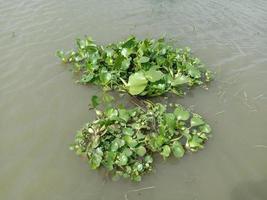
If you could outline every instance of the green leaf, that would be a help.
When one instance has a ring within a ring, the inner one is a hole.
[[[144,56],[140,58],[139,61],[141,63],[146,63],[151,59],[148,57]]]
[[[112,77],[111,73],[104,71],[103,70],[100,74],[100,80],[102,84],[107,84],[112,78]]]
[[[123,134],[128,135],[130,136],[134,134],[134,132],[132,128],[123,128],[123,131],[122,129]]]
[[[102,148],[97,148],[93,154],[92,155],[90,159],[90,165],[92,169],[95,169],[99,167],[101,163],[102,159],[103,153],[101,149]]]
[[[178,121],[181,120],[185,121],[189,119],[190,115],[190,114],[189,112],[185,110],[180,107],[177,107],[174,111],[175,116],[176,116]]]
[[[189,82],[190,80],[191,79],[183,75],[179,75],[172,81],[171,85],[172,83],[172,86],[175,86],[184,84]]]
[[[122,65],[122,63],[125,59],[122,55],[118,55],[120,56],[117,56],[115,60],[114,65],[117,69],[120,69]]]
[[[117,141],[113,141],[111,145],[110,151],[111,150],[112,152],[116,152],[119,148],[119,145]]]
[[[188,73],[189,75],[195,78],[200,78],[201,77],[201,73],[200,72],[197,68],[190,64],[187,66]]]
[[[105,155],[105,165],[109,171],[113,170],[114,161],[116,157],[116,152],[106,152]]]
[[[151,82],[155,82],[163,78],[164,76],[164,74],[160,71],[157,70],[153,68],[149,69],[151,70],[145,72],[145,75],[147,79]]]
[[[125,121],[126,123],[130,118],[130,116],[126,109],[119,109],[119,117]]]
[[[112,102],[113,100],[114,102],[114,97],[106,93],[103,94],[103,98],[102,98],[104,103],[108,104]]]
[[[176,119],[174,114],[172,113],[167,113],[163,116],[165,116],[165,120],[167,125],[169,129],[175,129],[176,125]]]
[[[124,152],[122,153],[128,157],[130,157],[131,156],[133,152],[128,148],[126,148],[122,151]]]
[[[136,162],[134,165],[134,170],[137,171],[141,172],[143,170],[143,166],[140,162]]]
[[[136,152],[139,156],[143,157],[146,153],[146,148],[143,146],[139,146],[138,148],[137,146]]]
[[[139,132],[137,132],[136,135],[136,137],[138,140],[146,138],[145,137],[145,135],[143,133]]]
[[[125,70],[127,70],[129,67],[131,63],[131,59],[126,59],[122,61],[121,64],[121,68]]]
[[[133,48],[136,44],[136,38],[133,36],[132,36],[128,38],[127,41],[124,42],[121,46],[124,48]]]
[[[183,147],[180,142],[176,141],[172,144],[172,151],[175,157],[179,158],[183,157],[185,152]]]
[[[197,116],[193,116],[191,119],[190,124],[191,122],[191,127],[194,127],[199,126],[205,124],[205,123],[201,117]]]
[[[112,57],[114,53],[114,50],[110,48],[106,48],[105,51],[105,52],[108,57]]]
[[[111,120],[117,119],[116,118],[118,115],[118,110],[116,109],[110,108],[106,110],[105,113],[107,117]]]
[[[85,76],[84,74],[79,82],[85,84],[91,81],[94,77],[94,75],[92,74],[86,74]]]
[[[92,96],[91,100],[91,104],[93,108],[95,108],[100,104],[100,100],[98,96],[94,95],[95,96]]]
[[[200,131],[206,133],[210,133],[211,132],[211,128],[210,125],[206,124],[202,125],[200,128],[199,126]]]
[[[129,147],[134,147],[139,143],[137,141],[130,136],[129,135],[125,135],[123,138]]]
[[[127,156],[124,154],[122,153],[117,156],[117,161],[116,162],[119,166],[123,166],[127,164],[128,160]]]
[[[162,146],[164,143],[166,139],[165,138],[163,135],[159,135],[154,139],[156,139],[155,142],[157,148],[158,146],[158,148]]]
[[[136,95],[141,93],[142,92],[143,92],[147,85],[147,80],[144,75],[144,73],[139,71],[140,72],[137,72],[131,75],[129,78],[128,84],[129,88],[129,93],[132,95]]]
[[[148,155],[146,155],[144,159],[146,163],[153,163],[153,159],[152,156]]]
[[[188,141],[188,145],[190,148],[190,150],[194,151],[200,148],[203,148],[202,142],[203,144],[203,139],[202,139],[196,135],[192,135],[194,136]]]
[[[165,158],[169,157],[169,156],[171,152],[171,147],[170,149],[169,145],[164,145],[162,148],[162,150],[160,154]]]
[[[61,50],[60,50],[56,52],[56,55],[64,62],[66,62],[65,53]]]
[[[122,139],[117,138],[113,141],[117,143],[119,148],[120,148],[125,145],[125,141]]]
[[[141,176],[139,175],[134,175],[132,178],[134,181],[139,182],[142,180]]]
[[[121,52],[122,55],[127,58],[129,54],[128,53],[128,52],[126,48],[123,48]]]
[[[164,143],[166,139],[163,135],[157,135],[152,137],[151,137],[149,141],[149,145],[150,144],[152,150],[155,151],[161,148]]]
[[[126,58],[128,58],[132,52],[132,49],[128,48],[124,48],[121,50],[121,54]]]

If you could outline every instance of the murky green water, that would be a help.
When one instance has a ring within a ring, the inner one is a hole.
[[[54,0],[0,0],[0,200],[74,200],[151,200],[214,200],[267,200],[267,133],[266,129],[267,119],[267,1],[263,0],[190,0],[137,0],[133,1],[123,0],[66,0],[62,1]],[[204,150],[198,153],[185,156],[181,161],[173,160],[166,162],[159,160],[156,164],[156,172],[147,176],[138,184],[125,181],[114,182],[104,180],[102,174],[89,170],[87,164],[79,159],[74,153],[68,150],[68,145],[73,142],[74,132],[94,116],[86,110],[90,96],[99,93],[100,89],[94,86],[86,87],[75,84],[72,75],[53,54],[58,48],[71,49],[76,37],[83,37],[86,33],[101,43],[117,41],[125,38],[130,34],[136,34],[139,38],[165,36],[173,39],[182,46],[190,46],[196,55],[202,59],[211,69],[217,72],[216,79],[210,86],[209,90],[195,89],[186,98],[172,100],[188,106],[205,117],[212,126],[214,135]]]

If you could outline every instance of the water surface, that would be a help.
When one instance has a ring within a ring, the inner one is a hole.
[[[189,1],[181,0],[78,0],[74,1],[68,0],[61,1],[55,0],[0,0],[0,199],[7,200],[51,199],[62,200],[128,200],[160,200],[164,199],[171,200],[267,200],[267,131],[267,0],[193,0]],[[86,87],[75,84],[73,74],[54,57],[55,50],[73,48],[74,39],[88,34],[101,44],[122,40],[130,34],[136,35],[140,38],[166,36],[182,47],[190,46],[195,54],[203,60],[209,68],[216,72],[216,80],[211,83],[208,91],[199,88],[194,90],[184,98],[171,98],[171,100],[182,104],[203,115],[212,126],[214,135],[203,151],[185,156],[182,160],[157,161],[155,173],[146,176],[142,182],[138,184],[127,181],[112,182],[104,180],[102,174],[90,170],[86,164],[68,150],[68,146],[73,140],[74,134],[85,122],[94,118],[94,114],[86,109],[91,96],[99,93],[100,89],[94,86]]]

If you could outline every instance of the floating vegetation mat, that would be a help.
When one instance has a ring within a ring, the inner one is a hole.
[[[58,51],[57,54],[63,62],[72,64],[74,72],[80,73],[79,83],[86,84],[92,83],[101,86],[105,90],[123,91],[133,96],[143,96],[138,105],[134,108],[117,107],[110,104],[112,97],[105,95],[106,105],[103,110],[96,110],[100,100],[97,96],[92,96],[92,107],[95,108],[97,119],[88,123],[77,133],[74,143],[71,147],[77,154],[88,158],[88,162],[92,169],[106,168],[115,180],[120,177],[129,178],[135,181],[140,181],[143,175],[152,170],[155,154],[160,154],[165,160],[172,155],[178,158],[182,158],[186,152],[194,152],[201,149],[210,136],[211,128],[200,115],[196,114],[177,104],[171,107],[158,103],[154,103],[145,99],[145,97],[158,96],[170,92],[183,96],[190,87],[199,85],[203,86],[212,79],[212,74],[198,59],[191,54],[189,48],[181,49],[170,46],[163,39],[153,40],[148,39],[138,40],[134,37],[129,37],[127,40],[105,46],[98,45],[89,38],[83,40],[77,39],[77,49],[69,52]]]
[[[146,102],[144,107],[139,106],[131,109],[108,107],[104,111],[96,110],[97,119],[86,124],[76,135],[75,142],[71,147],[79,155],[86,156],[92,169],[96,169],[102,167],[106,168],[114,178],[122,177],[129,178],[136,181],[140,181],[142,176],[152,170],[153,165],[154,155],[158,153],[165,159],[172,155],[178,158],[182,158],[187,151],[195,152],[203,148],[204,143],[208,138],[212,128],[204,121],[202,117],[197,114],[190,112],[180,105],[176,105],[171,108],[172,112],[168,111],[166,106],[159,103]]]
[[[130,37],[125,41],[114,44],[110,44],[106,46],[97,45],[92,39],[88,38],[83,40],[79,39],[76,41],[77,49],[69,52],[58,51],[57,54],[64,63],[71,63],[75,72],[79,72],[81,76],[79,82],[85,84],[91,83],[102,86],[106,89],[111,89],[128,92],[132,95],[149,96],[157,96],[168,92],[172,92],[179,95],[183,95],[187,89],[193,86],[201,85],[211,80],[211,72],[203,65],[199,59],[191,55],[189,48],[182,49],[173,47],[167,44],[164,39],[152,40],[148,39],[142,40],[138,40],[134,37]]]

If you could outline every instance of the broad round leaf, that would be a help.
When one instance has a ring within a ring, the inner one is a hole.
[[[131,156],[133,152],[129,149],[131,148],[125,148],[123,151],[123,155],[124,153],[127,157]]]
[[[119,117],[125,121],[126,123],[128,121],[130,117],[129,114],[126,109],[120,109],[119,112]]]
[[[160,154],[165,158],[169,157],[169,156],[171,152],[171,147],[170,149],[169,145],[164,145],[162,148],[162,150]]]
[[[143,156],[146,154],[146,148],[144,146],[140,146],[136,149],[136,153],[140,156],[142,157]]]
[[[114,140],[111,145],[110,149],[111,151],[116,152],[119,148],[119,143],[118,142]]]
[[[139,165],[138,163],[136,167],[137,171],[142,171],[143,170],[143,166],[140,162]]]
[[[155,82],[163,78],[164,76],[164,74],[162,72],[152,68],[153,69],[149,69],[151,70],[145,72],[145,75],[147,79],[151,82]]]
[[[179,158],[183,157],[183,156],[185,152],[183,146],[179,143],[181,142],[175,141],[172,145],[172,151],[175,157]]]
[[[199,126],[205,123],[201,117],[197,116],[194,116],[192,117],[190,122],[192,127]]]
[[[106,84],[112,79],[112,77],[111,73],[107,72],[101,72],[100,75],[100,79],[101,83],[105,85]]]
[[[132,95],[136,95],[141,93],[142,92],[143,92],[147,85],[147,81],[146,77],[145,77],[143,72],[137,72],[133,74],[129,77],[128,85],[129,89],[129,93]]]
[[[130,147],[134,147],[139,143],[137,141],[130,136],[129,135],[126,135],[125,137],[124,135],[124,139],[128,146]]]
[[[127,164],[128,160],[127,156],[124,154],[122,153],[118,155],[117,158],[117,164],[121,166],[123,166]]]
[[[177,120],[183,120],[184,121],[189,119],[190,115],[190,113],[189,112],[185,110],[180,107],[177,107],[174,111],[174,113],[177,118]]]
[[[117,117],[118,115],[118,110],[116,109],[111,108],[107,109],[107,111],[105,113],[107,117],[111,119]]]

